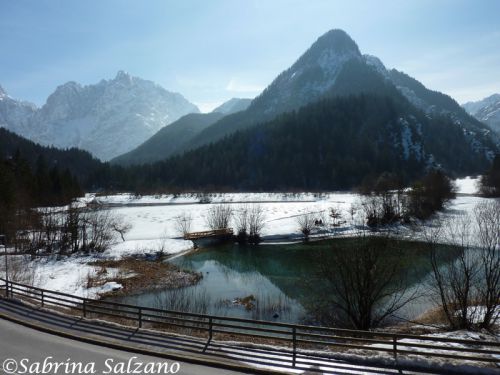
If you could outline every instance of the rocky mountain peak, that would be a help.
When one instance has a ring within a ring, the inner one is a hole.
[[[133,78],[128,72],[121,70],[119,70],[116,75],[113,81],[117,82],[126,83],[131,83],[133,79]]]
[[[481,100],[468,102],[462,105],[465,110],[472,115],[474,115],[481,110],[486,107],[496,103],[500,102],[500,94],[493,94]]]
[[[311,46],[292,66],[277,77],[260,96],[253,101],[250,107],[259,108],[269,119],[272,115],[295,109],[315,100],[331,89],[340,73],[346,64],[354,60],[361,61],[363,58],[357,45],[347,33],[342,30],[335,29],[327,32],[317,39]]]
[[[470,114],[480,121],[485,123],[498,133],[500,134],[500,94],[494,94],[479,101],[474,102],[470,102],[463,104],[463,108]]]
[[[47,102],[55,98],[66,97],[70,95],[74,95],[74,94],[79,92],[82,90],[82,86],[78,83],[73,81],[70,81],[58,86],[57,87],[54,92],[50,95],[47,101]]]
[[[340,63],[352,58],[360,58],[361,56],[360,50],[355,42],[344,30],[335,29],[329,31],[321,36],[312,45],[299,59],[294,65],[296,69],[305,66],[317,65],[326,70],[337,70]]]
[[[338,53],[346,53],[350,52],[360,54],[358,46],[354,40],[344,31],[340,29],[332,29],[321,36],[317,40],[311,47],[311,49],[325,49],[332,50]]]
[[[41,144],[64,148],[71,147],[78,147],[88,151],[102,160],[107,160],[129,151],[139,145],[158,131],[186,114],[199,111],[197,107],[179,94],[170,92],[153,82],[134,77],[123,71],[119,71],[115,78],[84,86],[76,82],[71,81],[57,87],[40,109],[25,105],[18,101],[12,101],[16,105],[0,106],[0,125],[16,133]]]

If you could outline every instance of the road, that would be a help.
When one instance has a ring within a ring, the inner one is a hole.
[[[43,365],[43,361],[48,357],[52,357],[50,363],[58,362],[67,363],[81,363],[83,368],[94,369],[96,374],[115,373],[127,373],[119,370],[126,370],[130,359],[132,364],[129,369],[136,370],[142,362],[141,374],[147,372],[146,366],[157,366],[162,363],[167,362],[171,371],[176,369],[172,365],[175,361],[137,355],[71,340],[37,331],[5,320],[0,319],[0,374],[9,373],[15,366],[12,361],[5,365],[9,368],[2,369],[2,364],[7,360],[12,359],[16,361],[18,365],[18,373],[23,373],[24,368],[21,364],[21,360],[28,359],[23,364],[31,366]],[[213,375],[238,374],[236,372],[185,363],[180,362],[180,369],[176,374],[189,375],[194,374]],[[165,373],[165,368],[149,367],[156,373]],[[53,369],[51,373],[65,374],[65,367],[60,367],[57,372]],[[69,373],[78,373],[70,371]]]

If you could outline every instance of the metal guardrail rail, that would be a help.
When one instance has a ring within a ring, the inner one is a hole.
[[[7,298],[16,298],[27,299],[43,307],[56,307],[75,310],[83,317],[91,317],[123,319],[132,320],[139,329],[147,325],[161,326],[201,333],[207,340],[203,350],[205,353],[215,335],[235,337],[239,337],[241,342],[281,342],[287,346],[282,351],[291,357],[292,367],[297,367],[297,356],[303,357],[307,350],[322,349],[313,357],[331,361],[335,353],[355,349],[371,352],[387,352],[395,359],[402,357],[413,356],[464,361],[493,365],[500,362],[500,342],[484,341],[422,336],[407,334],[390,333],[341,329],[226,317],[176,311],[172,311],[80,297],[13,282],[0,278],[0,289]],[[326,354],[329,349],[332,355]]]

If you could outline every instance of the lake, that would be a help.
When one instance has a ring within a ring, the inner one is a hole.
[[[295,323],[311,322],[311,311],[318,301],[323,301],[332,292],[318,271],[318,264],[330,256],[332,245],[341,241],[352,241],[352,239],[336,239],[308,243],[276,245],[243,246],[231,244],[197,250],[177,257],[169,261],[183,268],[203,273],[203,278],[197,285],[175,290],[161,290],[119,298],[120,302],[167,309],[204,313],[222,316],[227,316]],[[408,274],[412,290],[419,288],[424,291],[423,295],[400,311],[398,315],[411,320],[434,305],[426,291],[425,285],[430,273],[429,252],[420,242],[398,241],[397,245],[401,247],[399,255],[404,260],[400,271]],[[444,247],[438,251],[449,252],[449,259],[453,260],[456,250]]]

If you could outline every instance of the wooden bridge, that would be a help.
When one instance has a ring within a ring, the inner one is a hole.
[[[204,231],[187,233],[184,235],[184,239],[187,240],[193,240],[206,239],[211,238],[216,239],[220,238],[221,239],[228,238],[233,236],[233,229],[231,228],[225,228],[221,229],[208,231]]]

